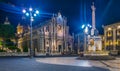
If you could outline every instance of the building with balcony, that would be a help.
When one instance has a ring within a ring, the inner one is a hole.
[[[116,23],[110,25],[106,25],[104,28],[104,39],[105,45],[105,49],[111,51],[120,51],[120,22]]]

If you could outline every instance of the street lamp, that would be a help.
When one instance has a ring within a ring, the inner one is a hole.
[[[36,10],[36,14],[39,14],[39,12],[40,11]]]
[[[30,51],[30,57],[33,58],[33,48],[32,35],[32,22],[34,21],[34,17],[36,17],[39,13],[39,11],[38,10],[34,10],[30,7],[29,9],[23,9],[23,11],[22,11],[25,15],[30,17],[30,44],[31,42]]]
[[[30,13],[32,10],[31,6],[29,9]]]
[[[86,51],[87,45],[87,35],[89,34],[88,31],[89,33],[89,28],[93,27],[89,24],[85,25],[83,23],[82,28],[84,31],[84,37],[85,35],[84,40],[84,53]]]

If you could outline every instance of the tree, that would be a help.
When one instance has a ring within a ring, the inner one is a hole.
[[[14,44],[10,39],[6,39],[5,42],[5,46],[9,47],[10,46],[14,46]]]
[[[4,48],[5,46],[5,42],[6,44],[5,40],[8,39],[16,37],[15,36],[14,31],[14,27],[12,25],[8,24],[0,24],[0,37],[2,38],[3,46]]]
[[[8,24],[0,24],[0,37],[1,37],[5,39],[10,38],[14,38],[15,36],[14,31],[14,27],[12,25]]]

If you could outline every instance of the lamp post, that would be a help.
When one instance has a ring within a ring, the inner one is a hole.
[[[86,51],[87,47],[87,37],[89,33],[87,32],[89,32],[89,28],[93,27],[92,26],[88,24],[86,25],[82,25],[82,29],[84,30],[84,53]]]
[[[30,7],[29,9],[23,9],[23,11],[22,11],[25,15],[30,17],[30,45],[31,43],[30,48],[30,58],[33,58],[33,47],[32,34],[32,22],[34,21],[34,17],[36,17],[39,13],[39,11],[37,10],[32,11],[34,10]]]

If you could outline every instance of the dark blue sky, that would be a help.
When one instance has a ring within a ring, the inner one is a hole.
[[[96,10],[96,26],[100,32],[100,33],[104,33],[102,31],[102,25],[113,24],[111,23],[119,22],[120,20],[120,0],[0,0],[0,22],[3,22],[5,17],[8,16],[11,22],[11,24],[17,25],[19,21],[20,22],[23,24],[25,24],[25,20],[22,20],[22,16],[23,16],[21,12],[22,9],[27,7],[32,6],[34,8],[35,8],[39,9],[41,13],[39,17],[36,18],[36,20],[35,24],[39,22],[41,22],[45,20],[50,18],[52,15],[52,13],[58,13],[56,12],[61,11],[62,14],[67,17],[68,21],[68,25],[70,26],[70,31],[73,32],[79,32],[81,29],[81,25],[83,24],[87,24],[87,23],[91,24],[91,5],[93,1],[95,2]],[[28,21],[27,23],[29,24]]]

